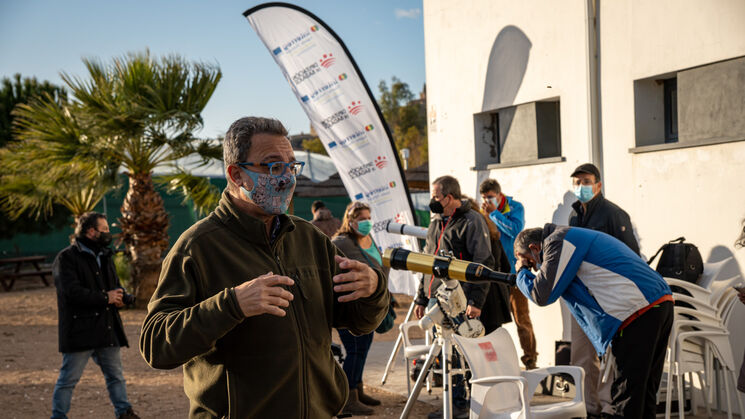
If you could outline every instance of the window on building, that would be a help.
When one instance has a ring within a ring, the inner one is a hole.
[[[634,81],[635,148],[631,152],[642,152],[673,147],[687,147],[745,140],[745,91],[745,84],[740,81],[745,79],[745,56]]]
[[[677,97],[677,78],[671,78],[663,81],[664,107],[664,128],[665,132],[664,137],[665,143],[673,143],[678,141],[678,120]]]
[[[560,101],[556,99],[528,103],[504,108],[489,112],[474,115],[474,131],[476,135],[475,160],[477,169],[484,169],[491,165],[515,165],[540,163],[542,159],[559,158],[561,153]]]

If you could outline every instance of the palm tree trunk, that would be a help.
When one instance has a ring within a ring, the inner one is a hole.
[[[160,272],[162,256],[169,244],[167,229],[169,225],[168,217],[161,196],[154,188],[151,173],[128,173],[129,179],[129,188],[121,209],[122,216],[119,220],[122,232],[122,239],[128,250],[131,263],[131,281],[136,299],[136,306],[140,308],[146,307],[157,285]]]

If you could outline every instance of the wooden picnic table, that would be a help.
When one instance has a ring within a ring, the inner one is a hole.
[[[5,291],[10,291],[14,285],[17,279],[29,277],[40,277],[46,286],[50,285],[46,277],[52,275],[51,269],[43,269],[39,264],[45,260],[45,256],[24,256],[22,257],[0,258],[0,269],[4,266],[11,265],[10,269],[0,270],[0,281]],[[31,265],[34,269],[21,270],[24,265]]]

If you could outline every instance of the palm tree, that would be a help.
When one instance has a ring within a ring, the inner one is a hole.
[[[146,51],[141,53],[131,53],[104,63],[95,59],[83,59],[88,74],[85,78],[75,77],[63,73],[62,77],[72,95],[70,106],[55,113],[40,106],[24,115],[17,126],[27,142],[43,142],[57,137],[47,134],[63,126],[68,132],[68,144],[74,136],[82,146],[71,160],[79,164],[75,169],[82,179],[92,180],[114,167],[113,173],[124,171],[129,178],[129,188],[121,209],[120,227],[122,231],[120,238],[126,246],[130,258],[132,281],[139,306],[146,305],[156,286],[160,270],[161,259],[168,246],[168,218],[161,197],[155,188],[153,173],[155,168],[168,168],[172,175],[160,180],[172,188],[192,195],[198,209],[204,211],[216,205],[216,191],[207,179],[194,177],[188,171],[187,157],[196,168],[222,158],[222,147],[219,141],[197,138],[194,133],[204,125],[201,114],[221,78],[221,72],[217,66],[203,63],[189,62],[177,55],[153,57]],[[70,158],[72,151],[62,146],[62,154]],[[59,122],[60,115],[70,117]]]
[[[107,191],[116,186],[116,165],[103,159],[93,146],[94,142],[85,134],[76,117],[75,104],[46,92],[24,104],[18,104],[13,113],[14,117],[15,139],[0,151],[0,162],[4,169],[0,179],[0,207],[12,219],[30,215],[38,220],[51,215],[55,204],[61,204],[73,214],[76,222],[83,213],[92,211]]]
[[[201,114],[222,76],[217,66],[201,63],[191,63],[176,55],[153,58],[148,51],[142,53],[133,53],[114,59],[108,64],[92,59],[83,59],[89,77],[83,79],[63,74],[63,79],[80,107],[82,117],[93,134],[97,148],[110,162],[119,162],[129,179],[129,188],[121,209],[120,227],[122,231],[121,238],[127,247],[132,267],[132,281],[138,301],[145,305],[155,289],[160,271],[161,258],[168,246],[168,218],[160,194],[155,190],[152,173],[156,167],[170,166],[172,171],[185,180],[190,175],[179,164],[184,158],[196,155],[201,157],[199,164],[208,164],[211,159],[223,157],[220,143],[197,138],[193,133],[204,125]],[[203,179],[192,186],[203,188],[207,180]]]

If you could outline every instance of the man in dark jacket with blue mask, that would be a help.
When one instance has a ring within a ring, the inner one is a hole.
[[[569,226],[586,228],[606,233],[626,244],[634,253],[639,254],[639,247],[633,231],[629,215],[621,208],[603,196],[601,178],[599,170],[596,166],[590,163],[586,163],[577,167],[571,175],[575,195],[578,200],[572,204],[573,210],[569,219]],[[581,367],[586,371],[585,382],[585,398],[589,417],[599,417],[603,412],[607,413],[611,411],[610,388],[610,382],[603,383],[600,378],[599,361],[589,340],[573,318],[572,325],[571,338],[572,342],[570,363]]]

